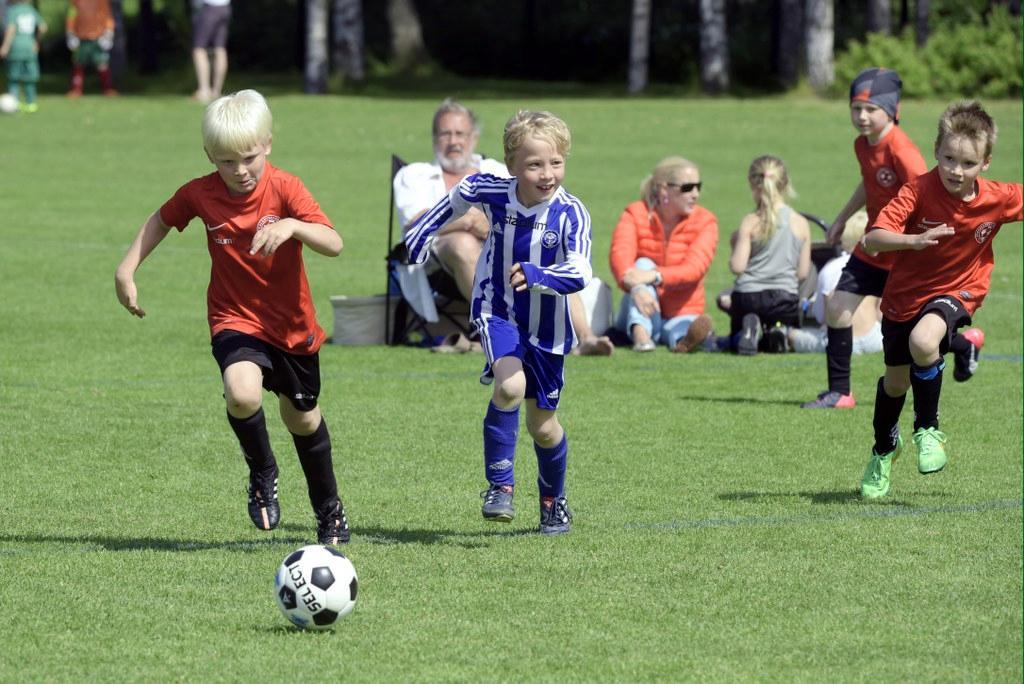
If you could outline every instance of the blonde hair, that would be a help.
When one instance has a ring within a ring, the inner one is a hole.
[[[852,253],[855,247],[865,232],[867,227],[868,219],[867,213],[862,209],[854,213],[846,222],[843,234],[841,240],[843,250]]]
[[[777,211],[785,202],[786,198],[795,195],[783,162],[780,158],[770,155],[763,155],[753,160],[748,171],[748,180],[752,189],[758,191],[756,213],[760,222],[753,232],[753,238],[759,242],[768,242],[777,231]]]
[[[528,135],[547,142],[562,156],[568,157],[571,147],[571,133],[568,126],[562,119],[547,111],[535,111],[519,110],[505,125],[503,137],[504,158],[506,166],[512,167],[517,152]]]
[[[218,150],[237,152],[245,152],[256,145],[270,143],[272,127],[272,115],[264,97],[255,90],[244,90],[221,97],[209,104],[206,108],[202,123],[203,144],[207,151]]]
[[[985,160],[990,157],[997,137],[997,127],[995,122],[989,114],[985,111],[980,102],[971,100],[958,102],[950,105],[940,117],[938,125],[938,133],[935,143],[935,149],[936,153],[944,140],[949,137],[964,137],[983,144]]]
[[[698,171],[698,166],[689,160],[679,156],[670,156],[659,161],[650,174],[642,181],[640,199],[646,202],[649,209],[653,209],[657,203],[657,194],[660,187],[665,184],[676,182],[684,170],[691,169]]]

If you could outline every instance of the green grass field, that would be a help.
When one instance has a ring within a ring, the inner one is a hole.
[[[863,504],[856,493],[871,445],[872,401],[881,355],[855,358],[853,384],[861,404],[850,412],[803,412],[797,408],[826,384],[822,356],[635,355],[623,348],[610,359],[570,358],[561,416],[571,441],[568,491],[576,516],[571,536],[553,539],[536,536],[535,456],[526,437],[519,448],[519,517],[509,527],[486,526],[479,517],[481,421],[489,393],[476,382],[483,357],[438,355],[405,348],[324,346],[322,405],[334,438],[336,468],[355,536],[347,549],[362,583],[357,609],[332,633],[297,632],[279,614],[271,591],[274,572],[286,553],[314,539],[314,524],[290,439],[276,418],[269,427],[280,460],[283,524],[270,535],[254,530],[245,515],[245,468],[226,420],[204,315],[209,262],[201,229],[171,235],[137,273],[145,320],[132,319],[114,298],[113,270],[142,221],[187,179],[210,172],[198,135],[201,109],[179,97],[44,98],[39,115],[0,117],[2,319],[0,337],[0,681],[485,681],[1022,681],[1022,251],[1021,224],[1007,225],[996,240],[997,263],[990,295],[975,320],[988,334],[980,372],[962,386],[947,375],[941,415],[952,457],[945,472],[919,477],[911,450],[895,468],[893,495],[882,504]],[[500,126],[517,108],[549,108],[566,118],[575,135],[565,186],[587,204],[593,217],[595,272],[607,280],[610,230],[655,161],[681,153],[702,166],[704,204],[718,215],[724,240],[751,206],[744,175],[752,157],[769,151],[785,158],[799,195],[794,206],[831,219],[859,180],[845,104],[813,99],[541,99],[491,97],[471,100],[485,121],[481,150],[500,156]],[[303,177],[346,240],[339,260],[307,253],[307,267],[323,325],[331,331],[330,295],[382,293],[390,152],[415,160],[430,156],[429,120],[438,98],[280,96],[271,99],[276,118],[272,162]],[[1001,131],[989,177],[1020,181],[1022,174],[1021,102],[992,102]],[[936,120],[945,102],[904,102],[904,126],[930,159]],[[711,293],[728,284],[727,247],[717,254],[707,285]],[[910,434],[909,402],[902,426]]]

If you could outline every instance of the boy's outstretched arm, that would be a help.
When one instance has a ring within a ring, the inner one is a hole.
[[[956,231],[945,223],[922,232],[914,234],[900,233],[880,228],[873,229],[866,233],[861,240],[862,247],[869,252],[873,253],[903,250],[920,250],[938,244],[940,238],[953,235]]]
[[[158,210],[146,220],[115,272],[115,287],[118,300],[132,314],[141,318],[145,316],[145,311],[137,305],[137,290],[134,280],[134,275],[138,267],[152,251],[167,235],[171,229],[163,223]]]
[[[264,256],[269,256],[288,239],[295,238],[311,249],[326,256],[337,256],[343,248],[342,237],[332,228],[323,224],[306,222],[293,218],[285,218],[258,229],[253,238],[249,253],[253,255],[260,253]]]

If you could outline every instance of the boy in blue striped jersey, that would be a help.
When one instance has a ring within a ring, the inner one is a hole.
[[[581,202],[561,188],[572,138],[566,123],[549,112],[521,111],[509,120],[503,134],[505,161],[513,178],[501,178],[485,174],[469,175],[410,229],[405,238],[411,260],[419,264],[427,258],[431,241],[446,230],[446,225],[475,205],[486,214],[491,228],[476,268],[470,313],[488,360],[481,381],[494,387],[483,425],[485,475],[490,487],[483,494],[482,516],[490,521],[510,522],[516,513],[513,504],[514,479],[513,464],[519,425],[519,408],[525,399],[527,427],[537,452],[540,499],[540,533],[549,535],[569,532],[571,515],[564,492],[568,442],[556,414],[563,383],[563,363],[575,340],[566,295],[582,290],[592,277],[590,216]]]

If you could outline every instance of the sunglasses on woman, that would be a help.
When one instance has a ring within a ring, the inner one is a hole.
[[[680,184],[674,183],[665,183],[666,187],[678,189],[681,193],[688,193],[694,190],[700,191],[702,187],[702,182],[696,182],[694,183],[684,183]]]

